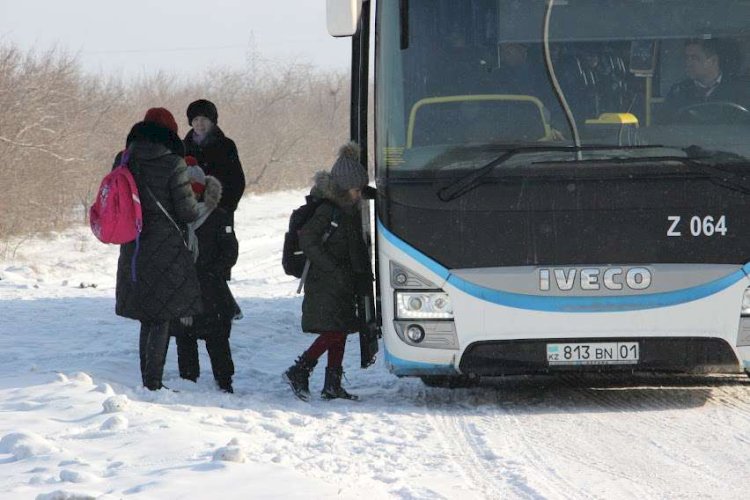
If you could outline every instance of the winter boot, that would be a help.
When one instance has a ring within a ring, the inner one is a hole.
[[[234,392],[231,379],[227,380],[216,381],[221,391],[226,393],[233,394]]]
[[[296,361],[283,375],[283,379],[287,382],[294,392],[297,397],[303,401],[309,401],[310,397],[309,386],[309,378],[310,374],[317,363],[317,360],[311,362],[304,358],[304,356],[299,356]]]
[[[336,399],[338,398],[358,401],[358,396],[348,393],[341,385],[341,380],[343,373],[342,367],[327,367],[326,370],[324,387],[321,393],[321,398],[327,400]]]

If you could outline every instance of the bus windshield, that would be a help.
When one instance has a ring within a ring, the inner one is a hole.
[[[548,0],[404,0],[378,3],[376,95],[377,164],[391,175],[459,168],[480,168],[499,149],[540,146],[553,161],[576,158],[565,153],[564,146],[583,146],[584,152],[577,158],[600,159],[674,156],[690,147],[732,154],[741,160],[750,156],[750,2],[739,0],[559,0],[550,5]],[[541,155],[517,155],[514,161],[527,163]]]

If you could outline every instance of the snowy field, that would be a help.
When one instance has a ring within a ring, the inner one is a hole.
[[[349,389],[363,398],[361,402],[313,400],[308,404],[296,400],[279,375],[313,338],[299,333],[300,297],[295,294],[296,281],[282,274],[280,250],[289,211],[303,200],[302,191],[244,198],[236,218],[241,254],[231,285],[246,315],[234,328],[231,339],[237,372],[234,395],[220,393],[214,386],[205,349],[201,348],[202,376],[197,384],[179,380],[173,342],[165,371],[165,384],[179,391],[151,393],[140,388],[137,345],[138,323],[114,316],[114,282],[117,248],[97,243],[85,226],[50,238],[24,241],[12,257],[0,261],[0,499],[142,498],[146,499],[351,498],[570,498],[746,498],[750,468],[750,379],[743,376],[699,377],[544,377],[491,380],[476,388],[457,390],[426,388],[419,380],[395,378],[379,363],[367,370],[359,370],[357,338],[350,337],[345,363]],[[311,388],[322,387],[322,368],[313,373]]]

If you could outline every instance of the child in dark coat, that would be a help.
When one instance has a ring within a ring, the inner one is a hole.
[[[238,242],[228,213],[218,206],[221,198],[222,186],[216,178],[205,175],[192,157],[185,157],[193,191],[198,200],[199,218],[188,225],[188,245],[193,254],[202,296],[204,313],[181,319],[181,331],[176,334],[179,371],[182,378],[196,381],[200,372],[197,343],[198,339],[204,339],[211,362],[214,377],[220,389],[229,393],[233,393],[232,380],[234,369],[229,342],[235,301],[223,276],[236,263],[238,255]]]
[[[312,344],[282,376],[297,397],[305,401],[310,400],[309,377],[319,358],[327,351],[328,357],[324,386],[320,396],[324,399],[359,399],[342,388],[341,381],[343,372],[342,365],[347,335],[359,330],[361,323],[357,313],[356,300],[358,295],[366,295],[373,281],[368,250],[363,237],[359,202],[368,180],[367,170],[360,164],[360,150],[356,144],[350,143],[341,148],[339,155],[330,172],[317,172],[311,193],[312,197],[327,201],[319,205],[314,214],[299,232],[300,247],[311,263],[304,285],[305,294],[302,306],[302,331],[319,335]],[[338,212],[336,229],[324,240],[324,235],[331,227],[334,211]]]

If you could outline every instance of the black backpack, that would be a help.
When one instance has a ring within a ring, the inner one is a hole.
[[[302,228],[312,217],[319,206],[324,203],[330,203],[329,201],[311,196],[307,196],[305,204],[292,211],[289,221],[289,226],[288,231],[285,235],[282,257],[282,265],[286,274],[297,278],[301,278],[303,274],[307,258],[300,248],[299,241],[299,232]],[[337,207],[334,206],[333,217],[330,227],[324,235],[323,241],[328,239],[338,224],[337,220],[338,212]]]

